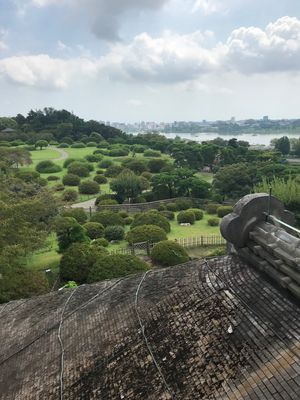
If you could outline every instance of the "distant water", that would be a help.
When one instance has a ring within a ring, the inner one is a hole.
[[[290,138],[295,138],[300,139],[300,134],[294,133],[281,133],[259,134],[241,134],[237,135],[233,133],[233,134],[224,135],[216,133],[161,133],[169,138],[174,138],[178,136],[182,138],[191,140],[199,142],[205,141],[212,140],[218,137],[224,138],[222,139],[227,140],[231,138],[237,138],[237,140],[241,140],[246,141],[250,143],[250,145],[262,145],[269,146],[272,139],[279,138],[283,136],[287,136]]]

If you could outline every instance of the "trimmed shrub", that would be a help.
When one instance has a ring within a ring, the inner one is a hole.
[[[195,215],[193,211],[189,210],[184,210],[186,211],[181,211],[177,216],[177,220],[179,224],[183,223],[187,223],[194,224],[195,222]]]
[[[220,206],[220,204],[214,204],[210,203],[212,204],[207,204],[205,208],[206,208],[207,213],[211,215],[214,214],[218,213],[217,212],[217,210]]]
[[[100,201],[98,205],[102,206],[105,205],[118,205],[118,202],[116,200],[112,199],[105,199],[101,201]]]
[[[64,252],[72,243],[81,242],[89,242],[90,240],[86,235],[86,231],[74,218],[70,217],[59,217],[55,222],[55,230],[57,234],[58,243],[59,247],[59,252]]]
[[[144,172],[147,171],[147,167],[145,161],[133,158],[129,158],[125,160],[124,160],[122,164],[123,167],[131,170],[138,175],[139,175]]]
[[[122,167],[118,165],[112,165],[108,167],[104,174],[107,178],[108,177],[112,178],[117,176],[123,171],[123,167]]]
[[[79,161],[74,161],[76,162],[72,162],[68,167],[68,173],[75,174],[73,175],[77,175],[80,177],[88,177],[90,172],[89,170],[88,163],[81,162]]]
[[[198,221],[203,219],[204,213],[202,210],[195,208],[189,210],[193,212],[195,216],[195,220]]]
[[[68,158],[64,161],[63,166],[63,168],[68,168],[69,165],[74,162],[76,162],[79,160],[72,158]]]
[[[58,184],[54,186],[53,189],[53,190],[58,192],[60,191],[64,191],[65,188],[63,184]]]
[[[99,184],[103,184],[107,183],[107,178],[103,175],[98,175],[98,174],[94,176],[93,180]]]
[[[148,162],[148,167],[151,173],[157,173],[161,172],[162,169],[167,166],[167,164],[166,160],[162,159],[150,159]]]
[[[79,186],[79,193],[84,194],[95,194],[99,193],[100,187],[98,183],[94,181],[90,180],[84,180],[86,181],[82,181]]]
[[[160,204],[157,209],[158,211],[162,211],[166,210],[166,206],[162,204]]]
[[[28,171],[20,169],[16,172],[15,176],[25,182],[30,182],[37,181],[40,177],[40,176],[39,172],[35,171]],[[55,176],[50,176],[53,177]]]
[[[133,228],[128,232],[126,236],[126,240],[131,244],[136,243],[149,241],[155,243],[159,242],[163,240],[166,240],[167,238],[166,232],[161,228],[156,225],[142,225]]]
[[[105,229],[104,233],[104,237],[109,241],[114,241],[112,240],[118,241],[123,240],[125,235],[124,228],[121,226],[107,226]]]
[[[152,174],[150,172],[146,171],[145,171],[141,174],[141,178],[142,177],[148,180],[149,181],[151,181],[152,177]]]
[[[71,147],[72,148],[84,148],[87,146],[82,142],[76,142],[72,144]]]
[[[136,144],[132,147],[132,151],[136,153],[143,153],[146,149],[147,151],[147,147],[143,145]]]
[[[86,213],[83,208],[69,208],[62,211],[61,214],[62,217],[69,217],[73,218],[80,224],[84,224],[87,220],[88,218]]]
[[[139,196],[133,199],[133,203],[139,204],[146,203],[146,200],[144,196]]]
[[[131,225],[133,221],[133,218],[128,216],[129,217],[124,218],[124,221],[125,225]]]
[[[109,156],[114,157],[123,157],[128,155],[129,154],[129,150],[125,148],[123,148],[119,147],[121,148],[116,148],[109,150]]]
[[[67,189],[69,190],[65,190],[62,195],[62,200],[68,202],[73,202],[77,200],[78,198],[78,193],[77,191],[72,189]]]
[[[182,246],[177,243],[173,241],[162,241],[157,243],[152,250],[151,254],[151,258],[153,262],[157,263],[163,266],[171,266],[184,263],[190,260],[187,252]]]
[[[61,148],[69,148],[70,145],[67,143],[61,143],[56,147]]]
[[[170,224],[166,217],[165,217],[157,211],[155,210],[146,213],[142,213],[136,217],[132,225],[133,228],[137,226],[144,225],[154,225],[158,226],[163,229],[166,233],[169,233],[171,229]]]
[[[105,169],[111,166],[112,164],[113,166],[113,164],[112,160],[108,159],[104,159],[98,163],[98,167],[100,168],[104,168]]]
[[[176,212],[177,211],[177,207],[175,203],[167,203],[166,208],[169,212],[170,211]]]
[[[97,145],[97,143],[95,142],[88,142],[86,145],[86,147],[96,147]]]
[[[124,221],[122,217],[118,214],[110,211],[101,211],[92,215],[91,220],[93,222],[98,222],[102,224],[105,227],[113,225],[120,225],[120,226],[124,225]]]
[[[147,157],[161,157],[161,153],[158,151],[153,150],[149,149],[144,151],[144,156]]]
[[[95,246],[108,247],[109,243],[105,238],[100,238],[93,240],[91,243],[92,246]]]
[[[97,169],[99,170],[96,170],[96,174],[99,175],[104,175],[104,173],[105,171],[101,169]]]
[[[63,178],[62,181],[65,186],[78,186],[80,183],[80,177],[77,175],[71,173],[67,173]]]
[[[93,154],[96,155],[102,155],[102,150],[98,149],[97,149],[93,151]]]
[[[97,239],[103,237],[104,233],[104,227],[101,223],[95,222],[86,222],[83,226],[86,230],[87,236],[91,239]]]
[[[128,217],[128,213],[126,211],[122,210],[117,213],[123,218],[127,218]]]
[[[110,199],[112,199],[112,195],[110,194],[104,193],[106,194],[104,194],[97,196],[96,201],[95,199],[95,204],[96,206],[100,204],[99,203],[103,200]]]
[[[57,165],[53,162],[49,160],[45,160],[39,162],[36,167],[36,171],[37,171],[40,173],[56,173],[61,171],[63,169],[58,165]]]
[[[54,175],[51,175],[47,177],[47,181],[58,181],[60,178],[59,177]]]
[[[102,157],[101,155],[97,154],[88,154],[90,155],[86,155],[85,158],[87,161],[92,163],[101,161]]]
[[[227,215],[231,213],[233,211],[233,207],[231,206],[220,206],[219,208],[218,206],[217,213],[218,217],[222,218]]]
[[[102,247],[98,246],[90,246],[89,243],[74,243],[69,247],[63,255],[61,259],[60,266],[60,274],[62,279],[66,281],[73,280],[80,284],[85,283],[94,263],[103,258],[108,254],[107,250]]]
[[[192,207],[192,201],[187,199],[177,199],[175,202],[177,209],[177,210],[181,211],[182,210],[186,210]]]
[[[209,226],[219,226],[219,222],[218,218],[209,218],[207,222]]]
[[[162,210],[164,211],[160,211],[161,216],[162,215],[169,220],[170,220],[170,221],[175,219],[175,215],[174,212],[166,210]]]
[[[149,265],[135,256],[119,254],[120,255],[108,255],[97,260],[93,266],[89,274],[88,278],[88,282],[91,283],[107,279],[111,279],[125,276],[142,271],[149,269]]]

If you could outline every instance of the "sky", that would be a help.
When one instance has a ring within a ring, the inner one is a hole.
[[[26,115],[30,109],[40,109],[46,107],[69,110],[86,119],[123,122],[146,121],[199,121],[203,120],[261,118],[265,115],[275,119],[300,117],[300,0],[0,0],[0,116],[13,116],[19,113]]]

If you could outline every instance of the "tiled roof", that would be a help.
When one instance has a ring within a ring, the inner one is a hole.
[[[136,400],[191,399],[242,400],[265,399],[300,399],[300,308],[288,294],[275,287],[259,272],[234,257],[221,257],[216,259],[193,261],[181,266],[151,271],[146,275],[138,275],[119,280],[107,281],[92,285],[84,285],[75,290],[67,290],[32,299],[13,302],[0,306],[0,400],[65,399],[125,399]]]

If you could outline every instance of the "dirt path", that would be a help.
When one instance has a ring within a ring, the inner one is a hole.
[[[83,209],[88,210],[91,208],[89,207],[94,208],[95,206],[95,202],[96,198],[93,198],[83,202],[77,203],[71,205],[72,208],[85,208]]]
[[[52,146],[49,146],[50,149],[57,151],[60,155],[61,156],[52,160],[53,161],[55,162],[56,161],[66,160],[69,156],[67,152],[63,149]]]

